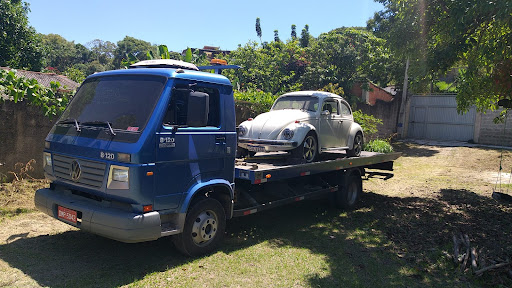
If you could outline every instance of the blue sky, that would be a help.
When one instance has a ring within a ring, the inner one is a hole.
[[[92,0],[84,1],[62,0],[23,0],[29,3],[31,11],[28,15],[30,23],[40,34],[59,34],[69,41],[84,44],[95,39],[99,39],[116,43],[127,35],[156,44],[165,44],[173,51],[180,51],[188,47],[201,48],[206,45],[219,47],[224,50],[235,50],[239,43],[243,45],[252,40],[258,40],[255,30],[255,20],[258,16],[261,20],[263,41],[273,41],[273,31],[277,29],[282,40],[290,38],[291,25],[296,24],[298,36],[307,23],[310,28],[310,33],[316,37],[320,34],[342,26],[365,26],[367,21],[377,11],[382,9],[382,5],[371,0],[286,1],[268,0],[246,1],[223,0],[211,1],[198,0],[192,1],[174,1]]]

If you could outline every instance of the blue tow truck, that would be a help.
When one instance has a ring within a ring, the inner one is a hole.
[[[195,256],[213,251],[222,241],[226,220],[313,197],[328,195],[338,207],[349,208],[355,204],[362,190],[362,179],[367,169],[392,170],[399,153],[383,154],[363,152],[361,156],[349,158],[342,151],[327,153],[315,163],[304,163],[289,158],[286,153],[259,153],[249,159],[236,159],[237,137],[233,88],[229,80],[220,74],[204,72],[188,62],[170,60],[147,60],[133,65],[130,69],[102,72],[89,76],[80,87],[63,114],[46,137],[43,159],[45,175],[51,182],[48,188],[36,190],[35,203],[37,208],[50,216],[82,230],[127,243],[149,241],[170,235],[178,250],[187,255]],[[210,66],[202,68],[220,71],[232,66]]]

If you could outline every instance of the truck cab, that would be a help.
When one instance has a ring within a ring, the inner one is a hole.
[[[164,236],[174,235],[176,246],[187,254],[193,255],[213,248],[224,232],[225,220],[233,217],[234,169],[236,144],[235,111],[232,85],[225,76],[199,71],[193,64],[171,60],[141,61],[131,69],[102,72],[89,76],[79,88],[65,111],[46,138],[43,163],[45,175],[51,182],[50,187],[36,191],[35,204],[38,209],[57,219],[84,230],[120,241],[130,243],[154,240]]]

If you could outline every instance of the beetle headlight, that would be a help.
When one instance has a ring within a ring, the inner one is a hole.
[[[243,136],[247,134],[248,130],[245,126],[240,125],[238,128],[238,136]]]
[[[294,134],[294,130],[287,128],[286,127],[283,131],[282,136],[283,134],[283,137],[287,140],[291,140],[289,139],[293,138]]]

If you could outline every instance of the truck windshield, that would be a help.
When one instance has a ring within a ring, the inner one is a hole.
[[[293,109],[311,111],[315,112],[318,108],[318,97],[298,96],[285,96],[287,97],[282,97],[277,100],[273,106],[272,110],[276,110]]]
[[[112,129],[128,131],[142,131],[147,123],[166,82],[166,78],[157,76],[127,75],[120,75],[118,76],[109,76],[92,78],[85,81],[78,91],[61,117],[61,119],[74,119],[81,128],[94,127],[98,127],[98,125],[88,125],[91,123],[108,123]],[[68,122],[60,122],[64,124]]]

